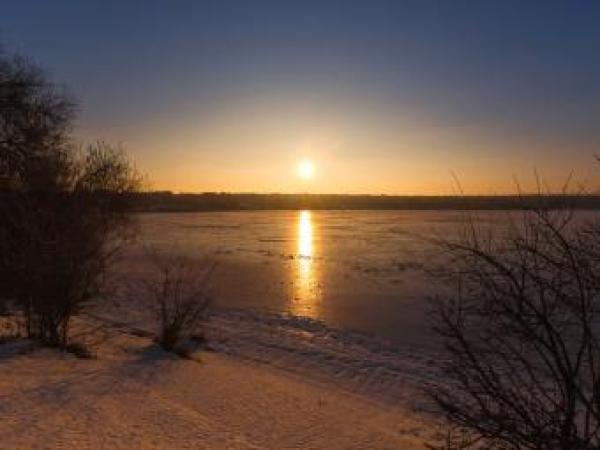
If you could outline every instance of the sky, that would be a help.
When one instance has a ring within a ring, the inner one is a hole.
[[[123,147],[150,181],[151,189],[180,191],[289,192],[395,194],[500,194],[534,190],[537,173],[551,189],[559,189],[573,171],[574,187],[581,183],[591,190],[600,188],[600,110],[600,1],[470,1],[332,0],[162,1],[0,0],[0,41],[6,53],[18,52],[45,68],[53,81],[65,85],[80,104],[75,134],[82,143],[102,139]],[[312,177],[299,177],[298,166],[307,161],[313,166]]]

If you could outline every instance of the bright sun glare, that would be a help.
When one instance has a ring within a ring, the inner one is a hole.
[[[306,160],[301,162],[298,166],[298,174],[301,178],[305,179],[309,179],[313,176],[314,170],[313,164],[309,161]]]

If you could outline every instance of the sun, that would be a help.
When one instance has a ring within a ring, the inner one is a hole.
[[[297,172],[300,177],[304,179],[311,179],[314,173],[314,168],[313,164],[309,161],[307,160],[303,160],[305,161],[300,162],[297,169]]]

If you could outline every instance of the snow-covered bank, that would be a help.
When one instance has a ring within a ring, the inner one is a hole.
[[[319,321],[310,318],[237,309],[214,308],[205,327],[205,333],[211,350],[248,361],[261,363],[310,378],[334,382],[353,392],[357,392],[390,404],[401,404],[421,412],[430,408],[422,393],[425,386],[439,381],[435,363],[439,356],[432,351],[408,346],[401,347],[382,338],[352,331],[333,328]],[[150,336],[153,332],[149,308],[138,307],[120,313],[114,310],[107,313],[93,314],[94,318],[120,326],[124,330],[134,330],[140,334]],[[127,321],[116,321],[109,317],[126,317]]]
[[[194,360],[184,360],[156,348],[151,341],[147,321],[140,321],[135,325],[94,317],[79,321],[77,328],[97,352],[97,360],[82,360],[47,349],[38,349],[29,353],[10,351],[12,344],[3,344],[0,352],[0,399],[0,448],[341,448],[422,448],[423,440],[432,432],[426,418],[415,412],[413,400],[420,398],[419,385],[430,373],[427,359],[389,348],[368,337],[330,329],[317,322],[300,318],[222,310],[214,313],[207,330],[211,350],[193,354]]]
[[[311,378],[333,382],[347,389],[393,405],[400,403],[421,412],[429,407],[422,394],[424,385],[437,380],[434,364],[435,355],[411,348],[400,348],[383,339],[355,332],[331,328],[320,322],[307,318],[283,315],[258,313],[242,310],[219,310],[213,314],[207,329],[210,345],[217,351],[245,359],[260,362]]]

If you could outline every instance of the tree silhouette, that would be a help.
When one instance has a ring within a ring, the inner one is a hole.
[[[74,145],[69,135],[75,110],[74,102],[46,78],[41,70],[20,58],[0,57],[0,176],[3,180],[0,196],[0,300],[12,303],[24,313],[27,335],[53,345],[66,346],[71,317],[87,304],[98,298],[106,271],[124,241],[129,220],[128,194],[138,188],[140,179],[122,152],[100,141],[83,149]]]
[[[461,430],[459,440],[442,448],[586,449],[599,448],[600,439],[600,224],[575,218],[571,212],[541,208],[523,213],[521,220],[510,224],[502,234],[491,234],[470,220],[466,222],[461,237],[455,240],[441,239],[438,246],[451,258],[441,273],[453,289],[449,295],[439,295],[434,304],[435,331],[443,338],[448,358],[440,363],[448,381],[430,389],[429,393],[454,427]]]

